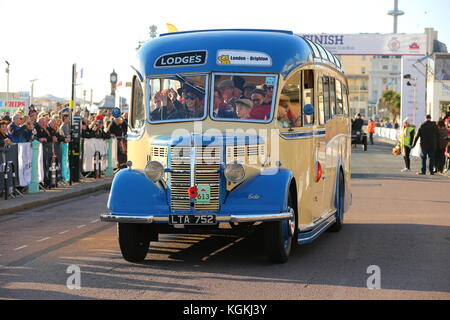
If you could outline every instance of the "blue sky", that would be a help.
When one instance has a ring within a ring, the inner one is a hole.
[[[109,93],[109,74],[114,67],[122,81],[129,81],[132,75],[131,65],[134,60],[135,50],[139,41],[148,39],[148,26],[156,24],[160,33],[168,32],[165,23],[172,23],[180,30],[224,28],[255,28],[291,30],[298,33],[392,33],[392,18],[387,15],[387,11],[393,9],[394,0],[340,0],[305,1],[301,0],[252,1],[234,0],[221,1],[183,0],[160,1],[114,0],[80,0],[76,1],[52,0],[27,1],[23,0],[0,0],[0,91],[6,91],[5,59],[11,63],[10,86],[12,91],[30,91],[30,79],[39,79],[35,84],[35,96],[50,94],[62,97],[70,97],[71,75],[71,66],[75,61],[79,68],[84,67],[84,81],[77,91],[94,89],[94,100],[98,101]],[[450,47],[450,2],[446,0],[399,0],[399,7],[407,13],[399,19],[399,33],[423,33],[425,27],[432,27],[439,31],[439,38]],[[125,96],[129,93],[125,90],[121,93]]]

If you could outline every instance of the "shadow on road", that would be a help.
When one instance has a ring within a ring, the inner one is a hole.
[[[91,255],[81,261],[77,258],[64,258],[60,270],[65,270],[64,266],[76,264],[82,268],[83,289],[118,290],[140,290],[147,293],[167,292],[198,295],[207,297],[208,291],[200,285],[202,280],[254,283],[271,283],[275,286],[285,284],[297,284],[299,290],[310,285],[326,285],[365,288],[368,277],[367,268],[373,265],[379,266],[381,270],[381,285],[383,290],[406,290],[417,291],[450,292],[450,274],[447,269],[450,264],[450,227],[444,227],[420,225],[391,225],[349,224],[338,234],[326,233],[319,240],[312,244],[296,248],[288,263],[283,265],[274,265],[267,262],[262,243],[262,232],[254,232],[243,238],[217,235],[206,236],[176,235],[164,236],[164,245],[191,239],[192,245],[184,249],[176,249],[153,242],[144,264],[127,264],[118,253],[107,252],[96,256]],[[0,288],[0,298],[14,298],[25,299],[38,296],[53,299],[81,299],[82,295],[71,295],[63,292],[32,289],[10,289]],[[42,272],[42,270],[17,269],[12,271],[17,279],[24,279],[29,274]],[[62,274],[51,279],[46,279],[46,284],[61,285],[61,276],[64,280],[68,275]],[[155,256],[163,254],[162,258],[155,260]],[[3,267],[0,274],[7,272]],[[14,277],[9,276],[12,282]]]

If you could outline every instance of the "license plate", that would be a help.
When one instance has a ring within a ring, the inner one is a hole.
[[[215,225],[216,223],[216,215],[169,215],[169,224],[174,225]]]
[[[210,201],[211,195],[210,197],[211,192],[210,185],[199,184],[201,185],[197,185],[198,193],[198,195],[196,199],[196,203],[201,204],[209,204],[211,200]]]

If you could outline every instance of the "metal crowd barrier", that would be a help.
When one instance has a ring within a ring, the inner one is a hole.
[[[63,185],[67,185],[70,181],[69,156],[68,144],[64,143],[41,143],[36,140],[30,143],[16,144],[2,148],[0,148],[0,192],[5,199],[15,198],[19,196],[23,196],[20,187],[28,188],[28,193],[34,193]],[[114,173],[114,169],[118,167],[113,162],[118,160],[118,155],[126,149],[119,149],[118,144],[111,139],[103,142],[104,146],[103,152],[96,152],[93,159],[95,164],[92,173],[95,178],[99,178],[103,175],[111,177]],[[82,150],[80,161],[83,161],[84,153],[84,141],[82,141]],[[117,151],[117,156],[113,156]]]
[[[19,184],[18,177],[18,150],[17,145],[11,145],[0,148],[0,191],[3,195],[6,201],[10,198],[15,198],[18,196],[23,196],[21,192],[18,189]]]

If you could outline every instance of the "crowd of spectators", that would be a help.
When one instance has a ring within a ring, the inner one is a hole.
[[[0,117],[0,147],[9,144],[30,142],[34,140],[41,142],[60,142],[69,143],[71,138],[70,135],[70,116],[67,108],[59,112],[53,112],[39,111],[32,104],[27,115],[24,111],[19,111],[11,115],[7,112]],[[82,112],[78,109],[74,114],[82,116],[82,138],[91,138],[108,139],[112,137],[122,138],[126,135],[128,124],[128,116],[126,112],[120,118],[113,118],[109,111],[100,111],[96,114],[90,114],[88,111]]]

